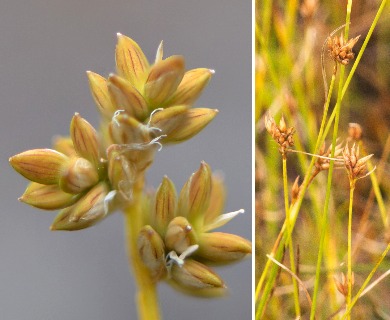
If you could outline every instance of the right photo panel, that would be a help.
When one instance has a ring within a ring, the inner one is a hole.
[[[255,123],[255,169],[255,262],[254,293],[255,319],[390,319],[390,166],[389,162],[390,148],[390,9],[385,0],[359,1],[346,1],[290,0],[284,1],[256,0],[254,13]]]

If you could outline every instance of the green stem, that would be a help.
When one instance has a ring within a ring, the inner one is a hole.
[[[256,302],[259,301],[260,297],[260,293],[262,288],[267,274],[272,262],[270,259],[267,259],[267,261],[260,278],[256,286],[255,299]],[[270,255],[273,257],[275,256],[278,248],[279,243],[282,238],[284,229],[282,227],[282,229],[279,233],[277,239],[274,244],[274,246],[272,250]]]
[[[142,195],[140,187],[137,191],[134,192],[134,201],[124,210],[125,228],[125,236],[127,247],[129,262],[133,268],[134,277],[137,283],[138,289],[136,297],[136,301],[140,320],[158,320],[161,318],[158,304],[158,299],[156,289],[156,284],[150,276],[150,274],[143,264],[138,253],[137,243],[137,239],[139,232],[142,227],[141,198]]]
[[[284,198],[286,216],[286,220],[287,228],[289,236],[287,240],[287,243],[289,247],[289,255],[290,259],[291,271],[296,275],[296,270],[294,252],[293,242],[291,236],[292,232],[290,222],[290,213],[288,195],[287,167],[287,161],[286,156],[287,155],[283,154],[283,176]],[[292,280],[293,281],[294,295],[294,304],[295,308],[296,318],[300,317],[301,311],[300,312],[299,295],[299,289],[298,284],[294,276]]]
[[[329,201],[328,200],[330,193],[331,185],[330,187],[332,176],[328,181],[327,190],[326,194],[325,205],[321,222],[322,228],[320,240],[319,250],[317,258],[316,274],[313,295],[312,306],[310,315],[310,319],[313,320],[315,317],[316,307],[318,292],[322,260],[324,249],[325,238],[328,220],[327,215]],[[333,74],[331,80],[329,91],[327,96],[327,100],[324,107],[324,114],[321,125],[319,136],[319,138],[322,136],[324,128],[326,118],[334,86],[335,80],[335,74]],[[333,171],[329,170],[329,174]]]
[[[367,163],[367,169],[369,172],[372,171],[370,175],[370,177],[372,185],[377,202],[382,221],[385,228],[386,230],[389,226],[389,223],[387,215],[386,209],[382,195],[380,189],[379,182],[376,174],[380,175],[382,170],[380,171],[375,172],[374,167],[371,160],[369,159]],[[367,154],[362,143],[360,142],[359,141],[359,145],[362,152],[362,156],[366,156]],[[387,159],[383,160],[386,161]]]
[[[313,300],[313,307],[312,307],[310,319],[314,319],[316,308],[317,298],[319,286],[320,271],[324,249],[325,238],[327,230],[328,220],[328,214],[332,180],[333,176],[334,161],[330,161],[330,164],[328,173],[327,188],[326,193],[322,224],[323,222],[323,227],[321,235],[317,264],[315,284]],[[329,120],[324,135],[320,138],[324,141],[329,129],[332,122],[332,117],[334,113],[335,120],[332,141],[331,159],[335,155],[336,141],[338,135],[338,131],[340,112],[341,103],[342,99],[342,93],[344,73],[345,68],[343,65],[340,69],[340,76],[337,99],[336,105],[332,114]],[[345,39],[348,39],[348,35],[352,2],[352,0],[348,0],[347,9],[346,21],[345,34]],[[332,79],[331,88],[334,83],[335,74],[333,74]],[[330,95],[328,95],[328,99],[330,99]]]
[[[352,224],[353,202],[353,196],[355,188],[355,184],[356,180],[352,179],[351,178],[350,185],[350,194],[349,205],[348,226],[348,267],[347,276],[348,288],[347,303],[346,301],[347,308],[349,308],[351,303],[352,291]],[[348,320],[350,319],[350,315],[348,315]]]
[[[387,0],[382,0],[381,4],[373,21],[361,48],[350,71],[342,89],[341,100],[342,100],[349,86],[351,80],[358,66],[364,52],[376,26],[383,11],[385,7]],[[327,135],[330,129],[330,127],[335,117],[336,111],[336,109],[334,109],[329,119],[325,130],[324,138],[324,140]]]
[[[381,4],[371,25],[366,37],[360,50],[357,56],[350,72],[344,84],[344,86],[342,92],[342,97],[343,97],[347,89],[356,69],[365,50],[369,40],[370,39],[372,34],[381,15],[383,10],[385,7],[387,0],[382,0]],[[349,23],[348,22],[344,30],[348,31],[347,27],[349,27]],[[347,39],[348,34],[347,33],[345,39]]]
[[[284,197],[284,201],[286,217],[287,229],[289,232],[290,233],[291,232],[289,207],[288,192],[287,170],[287,165],[286,156],[287,155],[283,154],[283,179]],[[291,241],[291,237],[289,237],[288,239],[289,243]]]
[[[295,26],[296,24],[296,20],[298,5],[298,1],[296,0],[289,0],[287,1],[286,16],[287,38],[286,43],[290,43],[294,42],[292,41],[294,37],[294,31],[296,30]]]
[[[269,259],[268,259],[256,289],[256,294],[255,298],[258,303],[256,310],[256,319],[260,319],[264,313],[268,301],[270,293],[273,287],[277,272],[277,267],[275,264],[271,265]],[[301,186],[301,190],[297,200],[291,207],[289,212],[290,214],[290,224],[291,230],[293,230],[305,193],[311,180],[310,179],[316,158],[312,157],[311,161],[307,170],[307,173]],[[280,260],[283,253],[283,249],[287,240],[290,236],[289,232],[286,233],[286,221],[285,221],[273,248],[272,253],[276,260]],[[315,148],[313,153],[317,154],[319,150],[320,146],[323,142],[323,133],[330,99],[325,107],[320,129],[317,139]],[[262,296],[260,298],[260,293],[267,275],[268,275],[267,283],[265,285]]]
[[[370,177],[375,195],[378,204],[379,210],[383,224],[386,230],[389,226],[389,223],[385,205],[384,202],[380,189],[378,179],[376,174],[374,170],[370,175]],[[369,171],[371,171],[375,168],[370,160],[367,163],[368,172]]]
[[[323,227],[321,234],[319,250],[317,263],[315,285],[313,297],[313,306],[311,311],[310,320],[314,319],[315,315],[316,307],[320,276],[320,271],[324,249],[325,238],[328,220],[328,213],[331,190],[331,186],[333,174],[334,161],[330,161],[330,164],[328,174],[327,187],[326,191],[325,202],[322,221]],[[342,96],[343,79],[345,67],[341,65],[340,72],[340,78],[339,83],[337,100],[335,108],[332,114],[334,113],[335,119],[332,142],[331,158],[333,158],[335,153],[336,141],[338,134],[338,129]],[[331,117],[325,130],[325,134],[319,139],[324,141],[332,121]],[[350,7],[347,11],[347,26],[349,22]],[[335,74],[333,74],[331,84],[331,88],[334,83]],[[351,4],[351,1],[348,1],[348,8]],[[328,96],[328,101],[330,98],[330,93]]]

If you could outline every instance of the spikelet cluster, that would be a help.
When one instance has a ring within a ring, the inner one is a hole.
[[[354,54],[352,50],[355,45],[359,39],[360,35],[354,38],[352,38],[347,41],[344,38],[342,32],[340,36],[334,36],[333,38],[329,37],[327,41],[328,53],[331,58],[338,63],[344,65],[348,65],[350,60],[354,59]]]
[[[283,115],[281,118],[278,126],[274,119],[270,114],[266,114],[265,119],[265,126],[267,130],[272,137],[279,145],[279,150],[281,154],[285,154],[287,149],[293,146],[294,144],[293,136],[295,132],[295,127],[290,127],[288,128],[285,121]]]
[[[347,143],[344,149],[343,154],[344,164],[348,174],[349,180],[352,181],[365,177],[367,174],[367,161],[374,155],[372,154],[368,155],[364,157],[360,158],[359,146],[354,144],[350,148]]]
[[[210,268],[208,264],[225,264],[237,261],[243,258],[252,251],[250,241],[236,235],[222,232],[209,232],[215,229],[221,227],[244,210],[222,214],[225,194],[222,178],[212,175],[211,168],[203,161],[199,168],[187,181],[177,197],[175,186],[168,177],[164,177],[154,197],[154,205],[149,208],[150,215],[149,224],[144,226],[141,230],[138,239],[138,249],[142,260],[155,281],[166,280],[176,288],[187,293],[204,296],[225,294],[226,289],[225,283],[218,274]]]
[[[55,140],[53,149],[36,149],[23,152],[10,158],[12,167],[31,182],[20,200],[35,207],[48,210],[60,210],[51,227],[52,230],[78,230],[92,226],[111,214],[116,209],[123,209],[134,203],[136,190],[138,203],[142,204],[142,215],[139,219],[143,225],[136,237],[139,257],[154,281],[166,280],[176,288],[188,293],[205,296],[225,294],[226,285],[219,275],[207,265],[211,264],[225,264],[242,259],[252,251],[250,242],[236,235],[211,231],[223,225],[244,210],[222,214],[225,193],[222,179],[212,175],[211,169],[205,162],[201,163],[199,170],[190,177],[177,197],[174,184],[165,176],[155,195],[151,196],[137,192],[142,188],[146,171],[154,161],[156,151],[161,149],[163,144],[185,141],[201,131],[217,115],[217,110],[205,108],[190,108],[206,86],[214,71],[202,68],[185,71],[185,62],[182,56],[176,55],[163,59],[163,44],[159,46],[154,63],[150,64],[138,44],[128,37],[118,34],[118,42],[115,53],[117,73],[105,78],[93,72],[87,72],[91,92],[101,116],[101,124],[99,132],[76,112],[70,124],[70,137],[60,137]]]
[[[217,110],[205,108],[190,108],[207,85],[214,71],[206,68],[200,68],[186,71],[184,57],[177,55],[163,59],[163,44],[159,46],[154,63],[150,64],[138,44],[133,40],[118,33],[118,43],[116,47],[115,56],[117,73],[105,78],[93,72],[87,71],[91,93],[101,115],[101,128],[98,132],[84,119],[77,112],[70,123],[70,137],[57,138],[52,149],[36,149],[23,152],[10,158],[10,162],[14,169],[32,182],[19,200],[42,209],[51,210],[62,209],[52,224],[52,230],[77,230],[92,226],[107,216],[116,208],[127,205],[132,201],[134,186],[142,179],[147,169],[152,163],[156,152],[163,144],[181,142],[190,138],[202,130],[217,115]]]
[[[325,144],[325,142],[320,149],[319,152],[319,156],[321,156],[322,157],[318,157],[315,163],[315,166],[318,171],[327,170],[329,169],[330,163],[330,159],[327,157],[330,157],[332,149],[332,145],[331,143],[327,149]],[[340,143],[336,145],[334,155],[336,158],[340,156],[343,150],[342,147],[342,143]],[[335,164],[338,165],[338,163]]]

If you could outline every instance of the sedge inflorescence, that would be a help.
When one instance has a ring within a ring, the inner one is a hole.
[[[329,37],[327,40],[328,53],[331,58],[338,63],[344,65],[348,65],[350,60],[354,59],[354,54],[352,50],[355,45],[359,39],[360,35],[354,38],[348,39],[350,40],[345,40],[342,33],[340,36],[334,36],[333,38]]]
[[[325,143],[320,148],[317,155],[306,153],[315,157],[314,170],[309,181],[311,182],[319,172],[329,169],[331,160],[335,160],[336,169],[337,168],[345,167],[347,171],[349,180],[354,181],[365,177],[372,172],[367,172],[367,163],[373,154],[362,157],[360,157],[359,145],[353,144],[351,148],[347,142],[343,148],[343,143],[339,143],[339,139],[336,139],[336,144],[334,152],[334,158],[330,158],[332,149],[332,143],[327,149]],[[295,132],[294,127],[288,127],[282,115],[278,126],[276,123],[274,118],[268,113],[264,116],[265,127],[274,140],[278,143],[280,153],[285,157],[287,152],[295,152],[291,148],[294,144],[293,136]],[[348,128],[349,140],[360,140],[362,133],[362,128],[357,123],[350,123]],[[297,178],[293,184],[292,199],[296,201],[299,191],[299,179]]]
[[[223,214],[223,204],[225,197],[225,192],[222,178],[217,175],[212,175],[211,168],[203,161],[199,168],[187,181],[177,197],[175,186],[168,177],[164,177],[154,196],[153,206],[149,207],[150,215],[149,224],[143,227],[138,238],[138,248],[141,258],[151,273],[155,281],[165,278],[173,285],[188,293],[204,295],[219,295],[224,293],[226,289],[224,282],[207,264],[225,264],[240,260],[251,252],[251,243],[245,239],[233,234],[211,231],[222,226],[239,214],[245,211],[241,209],[237,211]]]
[[[137,43],[129,37],[119,34],[115,53],[116,73],[105,78],[91,71],[87,72],[91,93],[101,117],[101,123],[99,132],[77,112],[70,122],[70,137],[56,137],[52,149],[36,149],[25,151],[10,158],[10,163],[15,170],[31,181],[20,200],[37,208],[48,210],[60,210],[50,229],[74,231],[90,227],[101,221],[117,209],[124,210],[135,203],[141,203],[141,222],[143,226],[136,238],[140,258],[155,282],[165,279],[188,292],[203,294],[217,288],[224,292],[226,287],[222,279],[204,263],[211,262],[226,263],[239,260],[252,251],[250,242],[235,235],[208,231],[221,226],[243,210],[227,214],[221,214],[224,190],[222,180],[213,176],[208,165],[203,161],[199,170],[190,177],[177,199],[174,185],[166,176],[154,196],[144,193],[143,188],[146,171],[154,161],[155,153],[167,144],[186,141],[201,131],[218,114],[216,109],[191,107],[207,85],[214,71],[206,68],[199,68],[186,71],[184,58],[179,54],[163,59],[163,42],[158,48],[154,63],[150,63]]]

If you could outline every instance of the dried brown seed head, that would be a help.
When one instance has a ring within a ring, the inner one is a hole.
[[[265,114],[265,126],[267,130],[271,135],[275,141],[280,145],[279,149],[282,154],[285,154],[286,150],[294,145],[293,136],[295,132],[294,127],[287,127],[286,123],[283,116],[280,120],[279,125],[280,126],[276,125],[274,118],[269,114]]]
[[[354,38],[352,38],[345,42],[342,32],[340,36],[334,36],[333,39],[330,37],[328,38],[327,43],[329,56],[336,62],[341,64],[346,65],[354,58],[354,54],[352,50],[354,46],[357,42],[360,37],[360,35]]]
[[[329,169],[330,161],[331,160],[326,158],[326,157],[330,157],[332,149],[332,145],[331,143],[327,149],[326,148],[326,144],[324,143],[321,147],[319,151],[319,155],[322,157],[318,157],[315,163],[315,165],[316,169],[320,171]],[[339,158],[343,150],[342,147],[342,143],[336,144],[334,156],[335,158]],[[338,162],[336,162],[336,166],[338,166]],[[337,138],[336,143],[338,140]]]
[[[366,176],[367,172],[366,173],[367,161],[374,155],[372,154],[359,159],[359,147],[354,144],[350,148],[347,143],[343,151],[344,166],[347,170],[350,181],[353,181]]]

